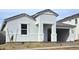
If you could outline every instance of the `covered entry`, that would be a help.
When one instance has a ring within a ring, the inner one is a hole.
[[[52,24],[45,24],[43,25],[44,37],[44,42],[51,42],[51,30]]]
[[[57,37],[57,42],[66,42],[69,36],[69,29],[56,29]]]

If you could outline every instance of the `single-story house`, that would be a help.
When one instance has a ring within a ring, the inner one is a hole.
[[[76,32],[75,34],[75,31],[77,24],[75,24],[73,25],[72,19],[75,19],[76,17],[75,18],[72,16],[66,18],[58,21],[56,23],[56,18],[58,15],[58,14],[49,9],[47,9],[42,11],[41,11],[31,16],[27,14],[23,13],[12,17],[8,18],[5,19],[1,28],[2,29],[0,30],[5,32],[5,36],[6,38],[5,42],[59,42],[74,41],[76,39],[75,36]]]

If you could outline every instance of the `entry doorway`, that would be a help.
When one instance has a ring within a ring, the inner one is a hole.
[[[52,24],[44,24],[43,27],[44,38],[44,42],[51,42],[51,34],[52,30],[51,32]]]
[[[47,33],[47,38],[48,42],[51,42],[51,28],[48,28]]]

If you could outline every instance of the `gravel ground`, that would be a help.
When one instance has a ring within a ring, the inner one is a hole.
[[[26,43],[8,43],[1,45],[0,46],[0,50],[22,50],[29,49],[33,49],[46,50],[79,50],[79,42],[74,42],[60,43],[52,43],[54,42],[50,43],[34,43],[36,42],[33,43],[29,42],[31,43],[24,42]]]

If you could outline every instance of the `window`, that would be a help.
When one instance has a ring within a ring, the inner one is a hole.
[[[75,24],[77,24],[77,19],[75,19]]]
[[[21,34],[27,35],[27,24],[21,24]]]

